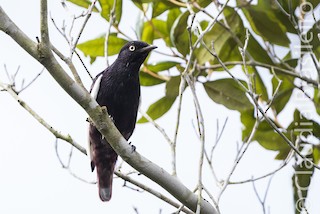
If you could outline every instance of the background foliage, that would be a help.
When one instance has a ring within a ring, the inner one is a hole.
[[[318,90],[319,76],[311,73],[319,70],[319,64],[311,61],[309,57],[316,59],[320,58],[319,38],[315,38],[319,32],[319,18],[314,16],[312,27],[301,24],[307,13],[311,13],[320,4],[315,0],[305,3],[297,1],[265,1],[259,0],[256,5],[246,1],[238,0],[233,7],[227,6],[223,11],[223,19],[219,19],[215,25],[204,35],[203,41],[209,48],[212,43],[218,56],[228,68],[237,73],[244,72],[246,68],[254,85],[253,90],[258,96],[258,100],[267,110],[268,116],[291,141],[298,143],[301,152],[308,148],[308,153],[307,157],[317,164],[320,158],[320,146],[319,142],[320,128],[318,121],[312,119],[319,116],[305,117],[305,113],[296,109],[293,116],[287,126],[279,124],[277,117],[289,105],[293,105],[289,101],[294,91],[299,91],[307,95],[307,102],[312,102],[319,115],[320,111]],[[139,8],[144,15],[136,27],[137,39],[145,41],[151,44],[160,39],[173,54],[165,61],[160,60],[155,64],[144,63],[140,73],[141,85],[146,86],[161,84],[166,84],[166,95],[151,105],[146,113],[154,120],[165,114],[172,106],[179,94],[180,75],[186,68],[186,64],[190,59],[193,68],[192,77],[205,88],[208,96],[215,102],[223,105],[227,108],[239,112],[243,126],[242,138],[247,140],[256,118],[255,106],[237,82],[229,76],[214,80],[215,72],[225,72],[218,61],[207,50],[203,45],[197,46],[194,54],[189,60],[190,48],[190,37],[187,29],[191,21],[191,12],[204,15],[191,37],[193,44],[197,35],[207,27],[209,22],[214,18],[211,14],[212,1],[208,0],[193,1],[189,2],[134,0],[135,5]],[[257,130],[253,139],[266,149],[279,152],[275,159],[286,160],[291,149],[285,141],[266,121],[262,121]],[[121,20],[121,1],[117,0],[114,33],[110,34],[108,42],[108,54],[112,55],[117,53],[125,41],[126,35],[116,29]],[[97,56],[103,57],[104,37],[100,37],[83,43],[77,46],[84,54],[90,56],[92,64]],[[114,1],[99,1],[101,8],[100,13],[108,22],[110,18],[110,11]],[[239,49],[244,47],[247,28],[250,32],[244,61]],[[310,182],[312,173],[298,177],[300,182]],[[71,1],[81,6],[84,1]],[[140,118],[139,123],[149,122],[144,118]],[[301,132],[301,128],[311,130],[310,132]],[[310,167],[309,171],[313,172],[314,167]],[[300,170],[301,166],[297,166],[295,170]],[[309,126],[302,125],[308,121]],[[298,38],[301,44],[296,44]],[[271,75],[273,78],[265,78]],[[306,45],[310,47],[305,50]]]
[[[98,0],[92,10],[112,25],[104,34],[90,40],[77,44],[76,48],[89,58],[91,64],[96,62],[97,58],[116,55],[126,42],[133,39],[163,46],[167,49],[155,63],[150,63],[147,59],[140,71],[140,81],[142,86],[147,87],[158,85],[165,85],[164,95],[151,105],[146,112],[150,118],[140,117],[137,123],[146,123],[158,119],[168,112],[175,102],[179,102],[186,87],[203,87],[208,97],[214,102],[222,105],[228,110],[238,112],[242,125],[242,141],[247,144],[254,140],[267,150],[276,151],[275,159],[283,161],[293,157],[293,149],[296,149],[294,169],[292,176],[293,197],[296,203],[308,196],[308,188],[313,178],[314,171],[319,169],[320,151],[320,127],[319,120],[320,109],[319,94],[320,70],[319,62],[320,54],[320,19],[318,13],[320,4],[317,0],[301,1],[282,0],[254,1],[238,0],[224,7],[224,3],[209,0],[181,1],[171,0],[167,1],[133,0],[134,5],[140,10],[141,16],[135,27],[136,39],[128,36],[125,29],[120,29],[120,23],[124,22],[122,11],[124,0]],[[71,3],[87,9],[93,3],[88,0],[68,0]],[[313,107],[306,109],[300,106],[295,102],[306,103]],[[217,8],[223,12],[216,21]],[[290,116],[284,120],[278,119],[283,115],[288,115],[289,111]],[[188,83],[184,88],[184,80]],[[232,130],[224,131],[232,134]]]

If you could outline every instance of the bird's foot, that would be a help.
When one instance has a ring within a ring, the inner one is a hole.
[[[89,116],[86,120],[86,122],[90,123],[90,125],[94,125],[94,124],[90,117]]]
[[[113,124],[115,122],[113,117],[110,115],[109,114],[109,118],[112,120]]]
[[[129,142],[129,144],[131,147],[132,151],[130,152],[135,152],[136,150],[136,146],[133,145],[132,142]]]

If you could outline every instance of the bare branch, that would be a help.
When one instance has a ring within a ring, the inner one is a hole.
[[[69,143],[76,148],[81,152],[85,154],[87,154],[85,149],[75,141],[72,139],[70,135],[64,135],[60,133],[60,132],[56,130],[50,125],[40,116],[24,101],[20,98],[16,92],[9,86],[11,85],[5,85],[4,83],[0,82],[0,86],[8,92],[23,108],[27,111],[42,125],[56,137],[56,138],[61,139]]]
[[[126,181],[127,181],[148,192],[153,195],[160,199],[177,208],[179,208],[181,205],[178,203],[167,197],[161,193],[149,187],[142,183],[141,183],[127,175],[122,173],[119,171],[115,171],[114,173],[119,177]],[[188,214],[193,214],[193,212],[188,209],[184,207],[181,210]]]
[[[254,180],[252,183],[254,191],[262,207],[263,211],[264,214],[266,214],[266,208],[265,204],[268,191],[270,187],[271,182],[273,177],[273,175],[272,175],[269,180],[268,183],[267,187],[265,191],[265,194],[263,199],[260,198],[262,197],[260,197],[255,185]]]
[[[251,131],[250,135],[245,143],[244,149],[241,152],[241,148],[239,151],[237,155],[237,157],[233,165],[227,178],[224,180],[223,185],[221,189],[219,194],[218,195],[217,200],[218,204],[221,197],[226,188],[229,184],[230,179],[232,175],[240,161],[243,156],[247,150],[259,125],[259,121],[260,120],[256,119],[255,123]]]
[[[109,66],[108,53],[108,42],[111,30],[111,28],[113,25],[115,17],[115,10],[117,2],[117,0],[114,0],[113,5],[111,9],[110,14],[109,25],[105,36],[104,57],[105,55],[106,64],[107,68]]]
[[[48,19],[47,4],[47,0],[41,0],[40,5],[40,27],[41,39],[41,43],[44,43],[45,46],[49,46],[50,42],[49,38],[48,25]]]
[[[71,175],[77,179],[85,183],[91,184],[95,184],[98,182],[94,181],[88,181],[82,178],[77,175],[72,171],[70,166],[71,164],[71,160],[73,152],[73,146],[71,146],[70,151],[68,156],[68,160],[67,164],[64,164],[59,154],[58,147],[58,138],[56,138],[55,143],[55,149],[56,155],[63,169],[66,169],[69,173]]]
[[[26,89],[37,80],[39,76],[43,73],[44,69],[44,68],[40,71],[41,72],[37,74],[27,85],[23,86],[23,83],[20,90],[16,92],[18,93],[16,94],[19,94]]]
[[[57,61],[50,50],[40,46],[41,57],[38,57],[37,53],[38,53],[37,49],[31,49],[25,45],[25,43],[20,44],[21,47],[31,52],[31,55],[47,68],[49,72],[66,92],[87,112],[94,124],[113,148],[122,158],[125,161],[134,168],[161,186],[165,189],[182,203],[192,210],[197,210],[198,197],[194,194],[176,178],[138,153],[137,151],[133,151],[132,148],[119,132],[109,117],[107,111],[99,106],[95,99],[92,98],[89,93],[78,84],[73,81],[67,74]],[[7,25],[8,22],[13,23],[0,7],[0,29],[5,31],[13,38],[17,37],[16,33],[20,31],[15,25]],[[216,213],[215,208],[209,203],[206,200],[202,199],[201,204],[201,213],[208,213],[212,214]],[[24,37],[26,39],[30,42],[30,38]],[[17,40],[20,41],[21,37]]]
[[[71,55],[70,57],[71,59],[74,52],[79,40],[84,29],[87,23],[91,16],[93,9],[95,6],[97,0],[94,0],[91,4],[89,8],[88,9],[87,15],[82,25],[77,37],[76,36],[76,41],[72,44],[71,49]],[[72,29],[71,27],[70,29]]]

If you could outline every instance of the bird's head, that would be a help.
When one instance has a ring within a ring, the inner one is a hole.
[[[140,67],[141,65],[147,57],[150,52],[151,51],[156,48],[158,48],[156,46],[147,44],[147,43],[140,41],[131,41],[122,47],[118,56],[118,60],[120,60],[123,62],[124,62],[129,65],[129,64],[133,65],[133,64]]]

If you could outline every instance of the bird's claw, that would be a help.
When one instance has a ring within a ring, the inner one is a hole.
[[[129,142],[129,146],[130,144],[131,146],[132,151],[130,152],[135,152],[136,150],[136,146],[132,145],[132,142]]]

